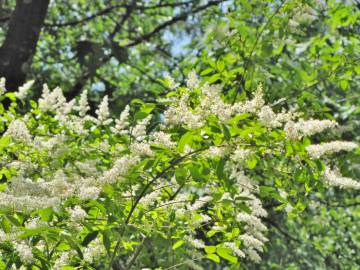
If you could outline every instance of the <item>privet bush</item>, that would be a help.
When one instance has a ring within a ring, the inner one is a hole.
[[[312,135],[334,128],[338,124],[329,120],[302,119],[299,112],[279,108],[280,103],[265,104],[260,84],[252,99],[235,102],[225,96],[220,86],[202,83],[192,71],[188,77],[186,87],[179,86],[168,76],[163,82],[171,91],[155,104],[133,99],[117,119],[110,118],[108,98],[104,98],[96,111],[96,117],[90,115],[86,91],[78,100],[66,101],[59,87],[51,91],[44,85],[42,97],[37,101],[26,102],[26,92],[32,86],[30,81],[16,93],[6,92],[1,79],[1,101],[11,99],[11,105],[6,110],[1,105],[0,126],[3,135],[0,140],[2,181],[0,196],[0,241],[2,268],[43,269],[199,269],[220,263],[234,269],[243,261],[259,262],[265,245],[267,228],[261,220],[267,216],[264,203],[275,203],[278,209],[284,209],[293,216],[305,209],[307,195],[314,191],[321,191],[331,185],[341,188],[359,188],[360,184],[352,179],[340,175],[331,156],[335,152],[357,149],[356,143],[339,141],[311,144]]]

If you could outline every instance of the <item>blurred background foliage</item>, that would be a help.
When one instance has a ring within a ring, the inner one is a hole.
[[[0,4],[0,55],[9,54],[5,44],[11,42],[12,46],[19,51],[31,43],[23,41],[28,37],[16,38],[8,34],[16,24],[16,9],[25,8],[47,8],[43,21],[35,21],[42,31],[37,35],[29,37],[36,49],[29,53],[20,64],[19,73],[9,74],[8,69],[1,68],[0,75],[13,78],[12,84],[8,83],[8,87],[18,87],[26,79],[35,79],[36,85],[32,94],[33,98],[39,97],[43,82],[52,87],[60,86],[68,98],[76,98],[85,88],[90,92],[93,111],[97,102],[105,95],[109,95],[112,112],[117,113],[133,98],[153,101],[168,91],[159,80],[168,73],[181,83],[189,71],[194,69],[210,83],[221,83],[229,102],[248,98],[259,82],[263,83],[266,96],[276,109],[277,104],[299,109],[306,117],[336,119],[340,124],[332,136],[340,140],[360,141],[360,1],[350,0],[231,0],[227,1],[169,0],[118,1],[106,0],[89,1],[3,0]],[[360,269],[360,199],[358,191],[348,191],[331,188],[312,197],[310,204],[296,202],[296,215],[290,208],[287,216],[277,211],[283,206],[274,204],[266,206],[271,213],[266,221],[271,229],[269,233],[270,240],[260,265],[242,264],[243,269]],[[360,180],[360,153],[338,154],[337,165],[344,175]],[[0,67],[8,67],[5,57],[0,58]],[[277,181],[274,173],[274,179],[264,179],[270,185]],[[12,57],[9,61],[20,61]]]

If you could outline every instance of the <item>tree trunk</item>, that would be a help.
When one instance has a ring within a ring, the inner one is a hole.
[[[27,73],[31,65],[32,59],[36,49],[36,45],[44,22],[50,0],[16,0],[16,6],[10,18],[8,30],[6,34],[5,40],[0,49],[0,77],[6,77],[6,88],[11,91],[14,91],[25,82]]]

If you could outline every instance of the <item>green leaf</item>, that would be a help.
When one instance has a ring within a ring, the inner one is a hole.
[[[10,137],[6,136],[3,136],[0,140],[0,151],[4,151],[2,150],[7,147],[9,144],[11,140]]]
[[[256,158],[252,158],[247,160],[246,161],[247,165],[249,169],[254,169],[256,167],[257,163],[257,159]]]
[[[53,209],[51,208],[46,208],[38,210],[38,212],[42,220],[47,221],[47,222],[51,220],[53,213]]]
[[[7,215],[8,220],[13,224],[16,226],[21,226],[21,223],[14,217],[10,215]]]
[[[219,231],[211,230],[207,232],[206,235],[207,237],[211,237],[217,233]]]
[[[182,152],[187,144],[191,141],[192,137],[193,136],[191,132],[187,132],[180,138],[177,148],[178,151]]]
[[[216,252],[220,257],[234,264],[237,263],[237,257],[235,257],[229,254],[233,252],[230,249],[222,247],[217,247]]]
[[[205,252],[208,253],[215,253],[216,251],[216,247],[214,246],[205,246]]]
[[[231,135],[229,130],[227,126],[226,125],[222,125],[223,129],[224,136],[227,141],[229,141],[231,139]]]
[[[184,240],[181,240],[177,241],[177,242],[173,244],[172,249],[175,250],[183,245],[185,242]]]
[[[208,68],[204,70],[199,74],[202,76],[206,75],[212,72],[213,70],[213,68]]]
[[[222,72],[224,70],[225,66],[225,65],[224,61],[220,60],[218,61],[217,62],[217,68],[219,72]]]
[[[94,232],[90,232],[89,235],[88,233],[81,244],[83,246],[88,246],[89,243],[96,238],[99,232],[100,231],[92,231]]]
[[[208,79],[209,84],[210,83],[213,83],[217,81],[218,79],[219,81],[220,76],[221,75],[217,73],[213,75]]]
[[[216,173],[219,179],[224,179],[225,177],[224,169],[225,165],[225,160],[223,159],[221,159],[218,163],[216,170]]]
[[[220,257],[215,254],[207,254],[207,256],[206,257],[211,260],[217,263],[220,263]]]

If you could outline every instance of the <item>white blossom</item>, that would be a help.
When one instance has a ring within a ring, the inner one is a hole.
[[[186,84],[187,82],[187,87],[191,89],[194,88],[198,87],[199,85],[199,80],[198,78],[195,70],[193,70],[189,72],[187,77]]]
[[[328,167],[326,167],[324,172],[323,175],[325,182],[331,186],[337,186],[341,188],[349,188],[360,189],[360,182],[354,180],[354,179],[347,177],[342,176],[336,171],[332,170]]]
[[[258,252],[251,248],[249,249],[247,249],[246,252],[249,256],[249,259],[254,262],[257,263],[259,263],[261,261],[261,257],[259,256]]]
[[[170,89],[172,90],[178,87],[180,84],[175,82],[175,81],[171,76],[167,75],[165,77],[165,81]]]
[[[23,121],[19,119],[16,119],[12,121],[8,127],[8,128],[4,135],[12,137],[13,139],[21,141],[25,143],[30,143],[32,140],[30,133],[28,129]]]
[[[95,200],[98,198],[99,194],[102,191],[97,187],[93,186],[81,185],[78,192],[78,197],[82,200],[88,200],[90,199]]]
[[[262,251],[263,249],[263,243],[254,237],[248,234],[243,234],[238,237],[242,240],[245,246],[246,247],[253,248],[259,251]]]
[[[190,206],[188,206],[189,211],[192,211],[193,212],[200,209],[202,207],[207,203],[211,201],[213,198],[210,196],[204,196],[202,197],[201,197],[194,202],[195,203]]]
[[[154,153],[153,152],[150,147],[150,144],[146,142],[136,142],[132,144],[131,143],[130,148],[131,150],[134,155],[145,156],[153,156]]]
[[[176,143],[172,141],[170,134],[168,134],[162,131],[157,131],[159,132],[154,132],[151,136],[151,143],[163,146],[170,148],[172,148],[176,146]]]
[[[96,239],[91,242],[90,242],[89,246],[85,248],[83,252],[84,260],[86,262],[91,263],[100,258],[106,251],[102,242],[100,239],[101,238],[96,238]]]
[[[63,269],[63,267],[69,264],[71,256],[75,255],[73,253],[75,252],[71,251],[69,252],[62,252],[59,258],[57,258],[54,265],[53,266],[53,270],[59,270]]]
[[[88,103],[87,94],[87,90],[84,90],[81,94],[80,96],[78,108],[79,114],[80,117],[84,117],[90,109],[90,107]]]
[[[185,264],[190,268],[188,269],[195,270],[202,270],[205,269],[201,266],[195,263],[195,261],[190,259],[186,259],[185,262]]]
[[[17,98],[21,99],[25,99],[27,95],[30,88],[31,88],[35,81],[33,80],[26,82],[25,84],[19,87],[17,92],[15,94]]]
[[[249,226],[253,226],[256,230],[263,231],[267,230],[267,227],[264,225],[263,224],[260,219],[252,215],[245,213],[240,213],[236,216],[236,220],[240,222],[244,222],[248,224]]]
[[[73,208],[67,208],[67,210],[70,214],[70,220],[75,223],[78,223],[82,221],[86,218],[87,214],[80,206],[77,205]]]
[[[109,96],[105,95],[98,108],[96,111],[98,122],[105,125],[109,124],[109,123],[113,120],[109,118],[110,114],[109,110],[108,97]]]
[[[245,102],[246,103],[235,103],[232,108],[233,112],[236,113],[254,113],[258,111],[264,106],[265,102],[263,98],[263,88],[261,84],[259,84],[256,91],[255,90],[254,98]]]
[[[234,242],[225,242],[224,245],[229,248],[239,257],[243,258],[245,257],[245,253],[241,250],[239,248]]]
[[[153,204],[157,201],[158,198],[161,193],[161,189],[159,188],[155,188],[155,190],[147,194],[143,197],[140,199],[140,203],[145,206],[149,206]]]
[[[146,136],[146,128],[150,122],[152,116],[150,115],[148,116],[142,120],[133,128],[131,133],[134,138],[138,141],[142,141]]]
[[[129,105],[126,105],[125,109],[122,111],[119,117],[119,119],[116,119],[115,123],[115,127],[114,127],[111,129],[113,133],[118,134],[127,134],[128,131],[124,129],[127,128],[129,125],[129,115],[130,109]]]
[[[247,149],[242,149],[241,147],[237,147],[237,148],[233,153],[231,156],[231,158],[234,162],[238,162],[246,160],[251,154],[252,153],[251,150]]]
[[[34,256],[33,256],[31,247],[24,242],[19,242],[21,243],[15,243],[15,247],[16,251],[20,258],[20,260],[26,264],[29,264],[33,262],[34,260]]]
[[[325,154],[329,154],[338,152],[343,151],[351,151],[357,148],[358,146],[357,144],[353,142],[339,141],[333,141],[328,143],[316,144],[307,146],[306,149],[310,156],[314,158],[318,158],[324,155]]]
[[[6,84],[6,80],[3,76],[1,79],[0,77],[0,96],[2,96],[6,91],[5,82]]]
[[[120,158],[115,161],[113,167],[103,173],[103,174],[98,180],[98,182],[103,184],[108,183],[113,183],[117,181],[120,176],[125,176],[129,169],[139,161],[138,157],[126,155]]]
[[[205,248],[205,245],[203,241],[198,239],[194,239],[194,238],[190,236],[186,236],[185,238],[187,242],[195,248],[197,249],[201,249]]]
[[[286,134],[289,139],[300,139],[304,136],[310,136],[319,133],[328,128],[331,128],[336,126],[338,124],[334,121],[330,120],[305,120],[301,119],[297,122],[295,122],[291,121],[287,122],[284,128],[284,130]]]

